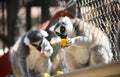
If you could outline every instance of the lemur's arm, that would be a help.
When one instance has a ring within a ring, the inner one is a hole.
[[[42,49],[44,51],[46,51],[50,53],[49,56],[52,54],[53,50],[53,49],[49,42],[46,38],[43,38]]]
[[[52,46],[59,45],[61,42],[61,38],[59,37],[52,37],[50,41],[50,43]]]
[[[87,37],[89,36],[79,36],[75,37],[69,40],[69,44],[71,45],[74,44],[83,45],[87,45],[91,43],[93,39],[93,37],[91,36]]]
[[[20,68],[23,74],[23,77],[29,77],[30,73],[29,75],[29,71],[27,65],[26,58],[25,57],[21,57],[19,58],[20,66],[22,68]]]
[[[88,35],[90,36],[79,36],[72,38],[68,38],[69,42],[68,41],[68,45],[77,44],[81,45],[90,44],[93,40],[93,39],[92,35]],[[61,42],[61,38],[57,37],[56,37],[52,38],[53,39],[49,42],[53,45],[60,44]]]
[[[19,59],[18,59],[20,67],[20,69],[22,73],[23,77],[31,77],[29,72],[29,68],[28,68],[26,59],[29,54],[28,49],[27,51],[28,47],[27,46],[23,46],[24,44],[19,48],[18,47],[18,52],[19,50],[18,55]],[[26,48],[25,49],[25,47],[26,47]],[[22,49],[23,49],[23,50],[22,51]]]

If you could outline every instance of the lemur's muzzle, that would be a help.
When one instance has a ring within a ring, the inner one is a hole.
[[[42,40],[38,45],[36,44],[31,44],[41,53],[43,53],[41,45],[42,44]]]

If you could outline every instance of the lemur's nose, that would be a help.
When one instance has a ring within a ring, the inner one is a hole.
[[[38,50],[40,51],[41,50],[41,46],[38,46],[37,49]]]

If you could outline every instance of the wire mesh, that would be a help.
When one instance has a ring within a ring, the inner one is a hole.
[[[106,33],[109,38],[110,41],[112,46],[111,50],[112,50],[114,56],[113,57],[113,62],[116,62],[120,60],[120,56],[119,47],[117,43],[118,41],[116,37],[118,33],[118,28],[120,25],[118,23],[120,20],[120,1],[118,0],[77,0],[76,3],[76,16],[80,16],[84,21],[91,23],[95,25],[99,28],[105,33]]]

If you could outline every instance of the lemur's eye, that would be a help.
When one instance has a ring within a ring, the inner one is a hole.
[[[40,42],[32,43],[32,44],[37,50],[41,50],[41,47],[42,41],[38,41]]]
[[[63,31],[66,29],[63,27],[60,29]]]
[[[65,32],[65,28],[66,27],[62,26],[61,25],[60,32]]]
[[[32,44],[33,46],[37,48],[39,45],[35,44]]]
[[[41,46],[42,41],[40,39],[40,41],[32,43],[32,44],[34,47],[38,47]]]
[[[41,50],[41,45],[32,44],[37,50]]]

